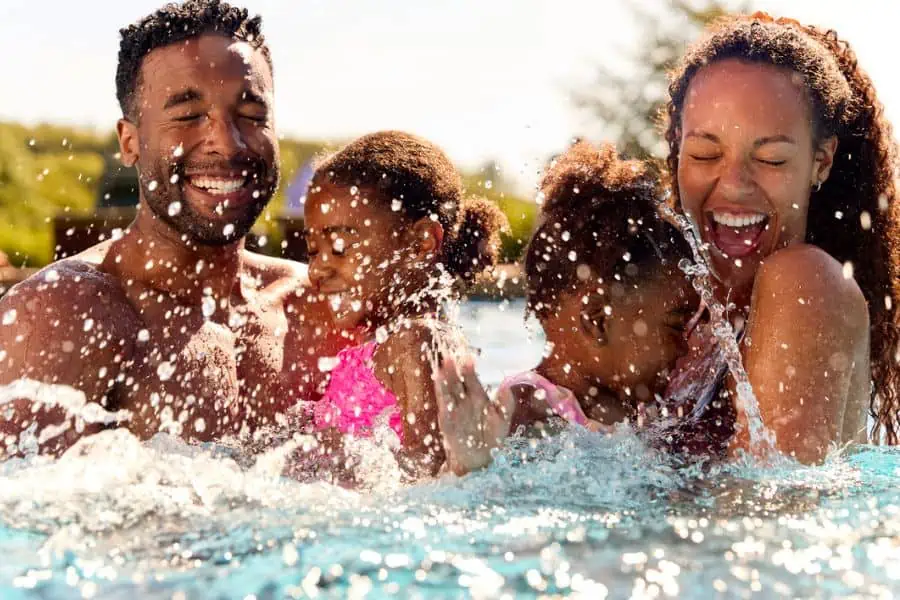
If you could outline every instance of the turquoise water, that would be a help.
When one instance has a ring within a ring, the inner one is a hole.
[[[251,466],[232,459],[224,449],[188,447],[163,435],[144,445],[123,432],[107,432],[56,461],[8,462],[0,466],[0,598],[203,598],[362,597],[485,598],[572,595],[588,598],[740,598],[811,597],[893,598],[900,593],[900,451],[873,447],[834,451],[823,467],[803,467],[787,461],[762,468],[747,460],[724,466],[700,465],[683,468],[624,430],[610,437],[576,430],[547,441],[512,439],[490,469],[461,479],[450,477],[414,487],[399,487],[396,467],[386,452],[364,444],[358,450],[366,465],[365,488],[350,492],[327,484],[301,484],[278,477],[278,454],[272,453]],[[489,382],[535,363],[542,345],[521,326],[521,305],[470,304],[462,311],[468,330],[482,351],[480,371]]]

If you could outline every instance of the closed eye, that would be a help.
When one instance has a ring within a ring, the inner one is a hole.
[[[703,162],[707,162],[712,161],[718,159],[721,155],[689,155],[692,160]]]
[[[786,163],[786,160],[766,160],[758,158],[756,160],[764,164],[774,166],[778,166],[782,165]]]
[[[189,114],[184,116],[174,117],[174,120],[180,122],[186,122],[193,121],[200,118],[202,116],[199,114]]]

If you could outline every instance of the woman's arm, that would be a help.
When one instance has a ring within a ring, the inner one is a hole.
[[[755,280],[744,355],[744,363],[757,399],[764,425],[775,434],[779,450],[807,463],[822,461],[832,443],[843,443],[842,432],[846,411],[865,412],[869,386],[851,387],[854,372],[861,368],[868,369],[869,329],[867,304],[854,279],[845,277],[842,265],[823,251],[813,246],[803,245],[785,249],[774,254],[763,263]],[[738,405],[741,427],[732,447],[748,447],[749,439],[742,407]]]

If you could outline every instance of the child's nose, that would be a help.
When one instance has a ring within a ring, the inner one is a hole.
[[[326,280],[334,274],[334,270],[326,256],[319,254],[310,261],[308,273],[311,281],[314,283],[320,283]]]

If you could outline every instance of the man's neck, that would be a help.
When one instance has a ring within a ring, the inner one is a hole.
[[[170,295],[189,304],[200,304],[204,296],[211,295],[218,305],[223,299],[228,302],[233,291],[241,287],[236,285],[242,265],[243,238],[236,242],[225,246],[206,246],[187,241],[141,202],[135,221],[128,227],[121,238],[113,243],[105,261],[109,270],[118,274],[126,285],[130,281]]]

